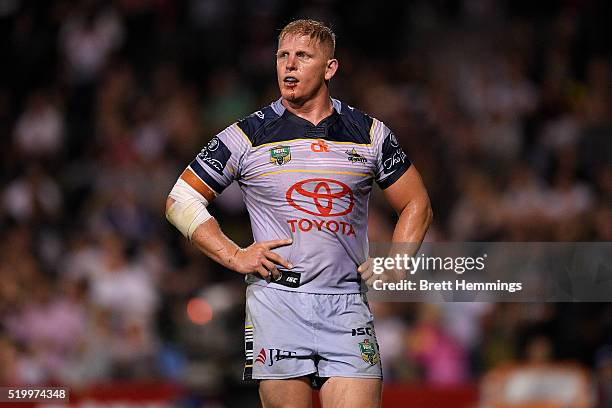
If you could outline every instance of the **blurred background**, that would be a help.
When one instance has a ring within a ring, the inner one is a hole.
[[[242,382],[244,287],[241,277],[219,267],[191,247],[163,218],[165,198],[178,175],[216,132],[278,98],[274,56],[278,31],[293,18],[310,17],[330,23],[338,36],[339,73],[331,84],[332,94],[390,125],[423,176],[436,216],[427,241],[612,241],[612,64],[612,3],[604,0],[544,1],[445,0],[400,2],[255,0],[251,1],[198,0],[36,1],[0,0],[0,129],[4,142],[0,155],[0,384],[52,384],[69,386],[75,395],[101,399],[147,397],[158,406],[221,407],[258,407],[256,384]],[[494,390],[513,367],[544,367],[552,373],[572,372],[572,378],[546,384],[556,390],[574,387],[582,402],[563,406],[612,406],[612,304],[379,303],[373,305],[386,382],[385,406],[408,406],[407,397],[424,407],[469,407],[501,400]],[[235,184],[216,200],[211,211],[231,238],[243,246],[252,243],[248,217]],[[376,189],[371,201],[370,240],[389,241],[396,217]]]

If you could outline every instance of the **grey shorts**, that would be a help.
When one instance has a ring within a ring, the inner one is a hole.
[[[279,290],[256,285],[248,285],[246,296],[245,345],[245,365],[243,379],[286,379],[309,375],[314,385],[321,384],[321,380],[331,377],[382,378],[382,373],[379,350],[373,324],[373,316],[370,311],[365,294],[314,294]]]

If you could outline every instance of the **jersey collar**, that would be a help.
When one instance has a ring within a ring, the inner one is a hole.
[[[315,125],[311,122],[294,114],[284,107],[282,103],[282,98],[280,98],[273,103],[274,107],[278,109],[279,116],[283,117],[282,118],[308,128],[327,128],[334,124],[339,119],[340,115],[338,111],[336,101],[330,98],[332,102],[333,110],[331,114],[325,118],[320,121],[318,125]]]

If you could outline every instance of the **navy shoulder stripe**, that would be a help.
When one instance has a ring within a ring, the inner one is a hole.
[[[257,134],[266,124],[273,120],[278,118],[278,116],[274,111],[271,106],[267,106],[262,109],[253,113],[245,118],[237,122],[237,126],[242,130],[252,144]]]
[[[371,143],[370,131],[373,123],[373,118],[358,109],[354,108],[343,102],[341,102],[341,115],[346,123],[358,134],[361,136],[361,143]]]
[[[209,187],[213,189],[215,193],[220,194],[224,191],[224,187],[213,178],[207,172],[197,160],[198,159],[194,159],[189,165],[193,171],[197,174],[200,179],[206,183]]]

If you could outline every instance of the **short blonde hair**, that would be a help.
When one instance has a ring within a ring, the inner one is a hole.
[[[308,36],[312,40],[316,40],[321,47],[327,49],[329,58],[333,58],[335,51],[336,37],[333,31],[323,23],[318,21],[307,19],[300,19],[291,22],[284,27],[280,33],[278,39],[279,43],[288,35]]]

